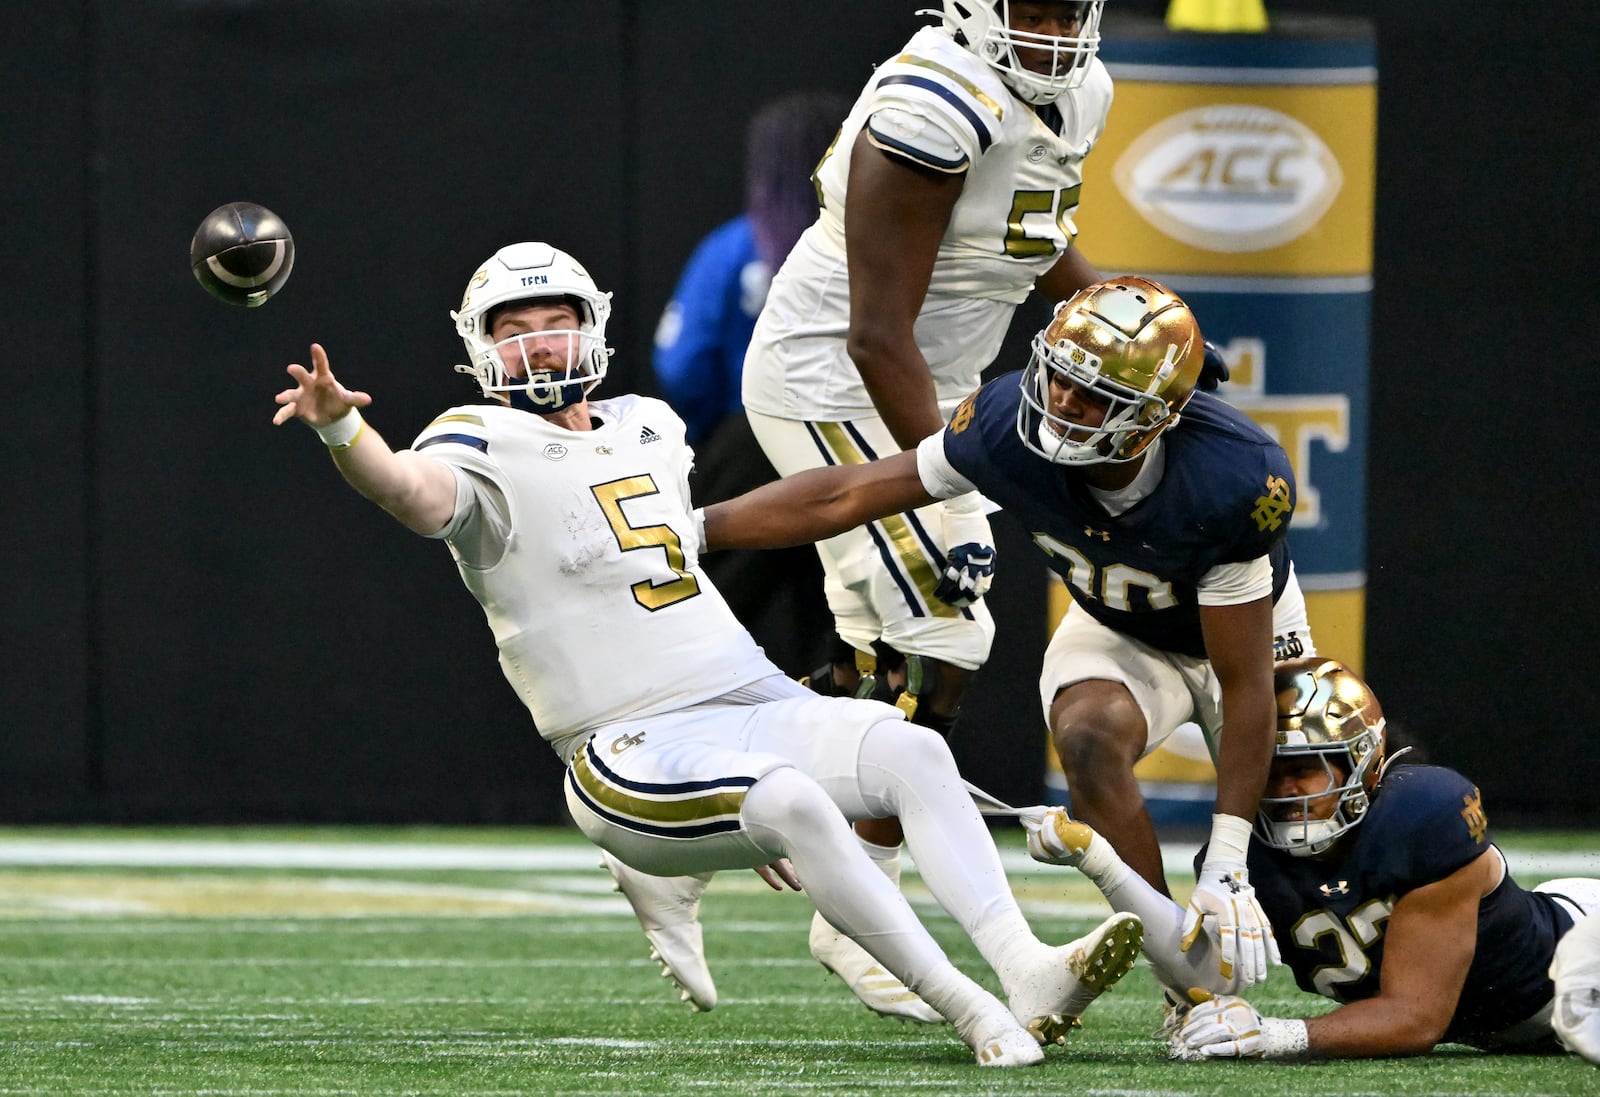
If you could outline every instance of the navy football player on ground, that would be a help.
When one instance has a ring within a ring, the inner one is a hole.
[[[1245,861],[1253,816],[1270,764],[1273,726],[1272,667],[1274,640],[1313,650],[1284,538],[1294,504],[1293,476],[1282,448],[1228,403],[1196,389],[1205,352],[1199,328],[1186,304],[1160,284],[1134,276],[1094,284],[1069,298],[1035,340],[1029,366],[980,388],[956,409],[948,426],[913,449],[880,460],[809,470],[705,510],[707,541],[712,548],[779,547],[824,538],[867,521],[979,490],[1026,527],[1075,600],[1050,643],[1041,679],[1041,701],[1076,807],[1148,881],[1164,889],[1157,838],[1131,770],[1137,759],[1191,718],[1204,728],[1219,764],[1218,796],[1208,863],[1186,917],[1187,942],[1200,940],[1202,925],[1220,944],[1212,959],[1241,987],[1260,981],[1277,950],[1249,884]],[[989,583],[990,561],[952,556],[947,576],[980,595]]]
[[[1164,983],[1181,986],[1192,975],[1202,1000],[1169,1022],[1169,1054],[1178,1059],[1390,1056],[1425,1053],[1442,1041],[1491,1049],[1554,1050],[1553,997],[1563,988],[1549,976],[1558,940],[1600,904],[1600,880],[1561,878],[1526,891],[1511,878],[1505,859],[1493,842],[1478,788],[1456,771],[1435,765],[1390,765],[1383,712],[1368,686],[1337,660],[1309,658],[1286,661],[1276,669],[1277,745],[1248,863],[1252,880],[1300,988],[1344,1003],[1326,1014],[1306,1020],[1263,1017],[1244,999],[1225,993],[1212,998],[1196,957],[1178,955],[1178,907],[1146,886],[1087,828],[1054,809],[1029,824],[1030,850],[1039,860],[1076,865],[1099,884],[1115,908],[1141,911],[1147,925],[1146,952]]]

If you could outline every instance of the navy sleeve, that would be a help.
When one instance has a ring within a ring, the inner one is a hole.
[[[1478,789],[1459,773],[1441,766],[1398,766],[1386,776],[1373,809],[1375,817],[1362,825],[1381,832],[1391,883],[1403,891],[1433,883],[1462,868],[1487,850],[1493,840]]]

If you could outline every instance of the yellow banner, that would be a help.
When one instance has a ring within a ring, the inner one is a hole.
[[[1085,256],[1102,269],[1199,275],[1349,276],[1371,273],[1376,111],[1376,84],[1290,85],[1171,83],[1119,77],[1107,131],[1086,162],[1083,202],[1076,220]]]

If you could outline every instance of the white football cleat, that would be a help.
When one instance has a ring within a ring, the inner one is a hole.
[[[1069,1029],[1079,1026],[1079,1016],[1102,994],[1132,970],[1143,940],[1143,925],[1135,913],[1114,914],[1085,936],[1050,950],[1050,960],[1008,995],[1012,1014],[1041,1044],[1064,1043]]]
[[[974,1051],[977,1064],[982,1067],[1015,1067],[1036,1065],[1044,1060],[1044,1053],[1039,1043],[1028,1030],[1021,1026],[1005,1007],[995,999],[992,1009],[987,1010],[969,1023],[957,1027],[963,1038]]]
[[[943,1024],[946,1019],[883,967],[857,943],[837,930],[818,913],[814,916],[809,937],[810,952],[826,969],[842,978],[860,1001],[874,1012],[926,1024]]]
[[[699,901],[709,881],[695,876],[659,877],[640,872],[602,851],[601,864],[612,876],[615,889],[625,896],[639,921],[651,946],[651,958],[661,964],[663,977],[670,978],[681,991],[681,998],[698,1011],[710,1011],[717,1003],[717,992],[704,956],[702,928],[698,920]]]

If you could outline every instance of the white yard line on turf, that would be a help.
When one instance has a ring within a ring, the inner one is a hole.
[[[386,842],[311,842],[142,838],[134,839],[11,838],[0,840],[0,866],[106,866],[129,867],[524,871],[566,871],[597,868],[598,852],[587,846],[535,846]],[[1529,876],[1600,875],[1600,852],[1520,850],[1514,842],[1502,846],[1515,872]],[[1198,845],[1183,843],[1164,846],[1163,863],[1168,876],[1190,876]],[[1009,874],[1055,871],[1033,862],[1022,849],[1001,849],[1002,862]]]

